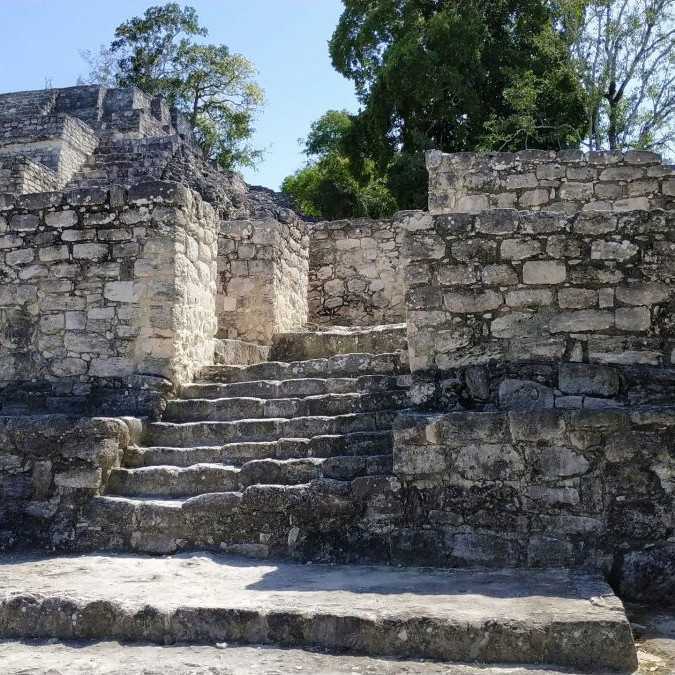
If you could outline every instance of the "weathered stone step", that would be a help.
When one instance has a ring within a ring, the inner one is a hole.
[[[124,457],[125,465],[129,467],[138,467],[158,465],[168,465],[184,467],[200,463],[218,463],[239,466],[251,460],[272,458],[279,459],[343,456],[370,456],[391,453],[392,447],[392,435],[390,431],[358,432],[342,435],[325,435],[308,438],[282,438],[277,441],[232,443],[223,445],[195,447],[144,447],[132,446],[127,449]]]
[[[388,454],[369,457],[358,457],[344,456],[325,459],[313,458],[282,460],[268,458],[250,461],[239,467],[216,464],[197,464],[186,467],[168,466],[154,466],[138,468],[116,468],[111,472],[106,492],[111,495],[133,497],[143,496],[152,497],[188,497],[217,492],[238,491],[255,484],[274,485],[298,485],[322,478],[341,480],[351,480],[359,476],[370,475],[390,474],[392,470],[392,455]]]
[[[326,359],[318,359],[290,362],[279,362],[271,361],[248,366],[210,366],[200,370],[199,381],[225,383],[261,380],[284,380],[304,378],[358,377],[362,375],[393,375],[409,373],[405,352],[391,354],[353,354],[339,355]]]
[[[407,392],[391,391],[389,392],[367,393],[327,394],[302,398],[268,399],[255,398],[179,399],[169,401],[163,419],[168,422],[221,421],[272,418],[290,418],[320,416],[330,416],[370,412],[386,409],[402,409],[408,406]]]
[[[305,359],[327,358],[340,354],[367,353],[391,353],[407,349],[406,323],[366,327],[334,327],[328,330],[281,333],[274,335],[270,358],[279,361],[299,361]]]
[[[106,489],[109,494],[124,496],[186,497],[209,493],[235,491],[239,489],[240,469],[224,465],[203,463],[185,467],[161,466],[130,469],[124,468],[112,469]]]
[[[197,383],[183,386],[180,392],[181,398],[192,399],[196,398],[209,399],[247,397],[267,399],[282,398],[298,398],[330,394],[359,393],[404,390],[410,386],[411,375],[388,376],[384,375],[366,375],[354,378],[302,378],[278,381],[272,380],[262,380],[224,384],[220,383]]]
[[[319,416],[299,417],[291,419],[281,418],[250,419],[225,422],[209,421],[182,423],[160,422],[148,424],[144,436],[144,444],[150,446],[190,447],[250,441],[271,441],[283,438],[308,438],[319,436],[389,430],[400,410],[383,410],[383,411],[332,416]]]
[[[216,555],[193,554],[173,557],[106,556],[100,555],[37,558],[3,557],[3,587],[0,599],[0,636],[7,638],[90,639],[166,644],[175,642],[208,644],[230,642],[273,644],[288,647],[315,647],[331,651],[464,662],[546,665],[588,672],[632,672],[638,665],[630,627],[621,603],[600,576],[562,570],[455,570],[276,563],[242,564],[239,559]]]
[[[167,553],[198,548],[224,551],[258,557],[293,555],[296,539],[305,531],[320,531],[331,541],[353,520],[356,507],[352,494],[352,482],[332,479],[318,479],[306,483],[289,485],[271,484],[254,484],[241,491],[216,492],[181,498],[148,496],[134,497],[105,495],[92,498],[78,528],[78,546],[88,550],[122,550],[153,553]]]

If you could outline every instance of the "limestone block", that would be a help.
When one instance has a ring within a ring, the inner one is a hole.
[[[82,244],[75,244],[73,247],[73,258],[78,259],[99,260],[107,257],[109,250],[107,245],[94,243],[86,243]]]
[[[37,230],[41,223],[39,217],[34,214],[18,214],[13,216],[10,220],[10,229],[19,232],[28,232]]]
[[[100,467],[95,469],[88,469],[72,470],[55,474],[54,479],[55,485],[62,488],[81,489],[92,489],[96,490],[100,487],[102,478],[102,471]]]
[[[475,292],[457,292],[445,293],[444,298],[444,304],[448,311],[458,313],[481,313],[497,309],[503,304],[503,297],[501,293],[493,290],[486,290]]]
[[[615,368],[579,363],[562,363],[559,368],[559,387],[564,393],[602,396],[607,397],[618,394],[620,387],[620,378]]]
[[[533,190],[527,191],[522,194],[519,199],[519,205],[525,209],[546,204],[550,201],[550,195],[549,190],[540,188]]]
[[[457,285],[470,285],[476,283],[478,279],[477,271],[474,265],[440,265],[436,270],[436,276],[439,284],[452,286]]]
[[[617,166],[604,169],[600,174],[600,181],[631,181],[639,179],[644,175],[644,171],[642,168],[631,166]]]
[[[505,297],[507,305],[514,308],[533,307],[539,306],[542,307],[547,307],[552,304],[554,296],[552,291],[548,289],[520,289],[507,292]]]
[[[518,275],[510,265],[501,265],[486,265],[481,268],[481,272],[482,282],[486,285],[508,286],[518,284]]]
[[[564,311],[550,318],[549,328],[552,333],[567,332],[578,332],[606,330],[614,326],[614,313],[610,311],[590,310]]]
[[[132,281],[115,281],[106,283],[104,289],[104,297],[109,300],[114,302],[129,303],[135,302],[135,283]],[[170,286],[166,289],[170,292]]]
[[[591,198],[593,194],[593,183],[582,183],[568,182],[563,184],[559,191],[560,199],[564,201],[585,200]]]
[[[615,317],[616,327],[619,330],[637,332],[647,331],[651,326],[651,315],[648,307],[620,307],[616,309]]]
[[[500,407],[508,409],[516,409],[551,408],[554,406],[554,393],[552,389],[534,381],[509,379],[505,379],[500,383],[498,394]]]
[[[642,283],[629,286],[618,286],[615,290],[617,300],[623,303],[631,305],[652,305],[667,302],[670,297],[672,292],[670,287],[664,284],[656,283]]]
[[[27,248],[23,249],[19,249],[15,251],[11,251],[6,254],[5,259],[6,264],[10,266],[15,266],[24,265],[30,263],[34,260],[34,255],[33,250]]]
[[[527,284],[538,285],[558,284],[564,282],[567,277],[567,269],[564,263],[556,261],[529,261],[523,264],[523,282]]]
[[[558,291],[558,303],[560,307],[565,309],[572,308],[587,308],[596,306],[598,303],[598,291],[593,289],[575,288],[563,288]]]
[[[612,260],[623,261],[631,259],[638,253],[639,249],[635,244],[629,241],[609,241],[597,240],[592,242],[591,253],[591,258],[595,260]]]
[[[500,254],[503,259],[510,260],[523,260],[538,255],[541,251],[541,244],[538,240],[524,239],[508,239],[501,242]],[[454,254],[454,246],[453,251]]]
[[[47,213],[45,216],[45,222],[47,226],[62,229],[75,226],[77,223],[77,213],[74,211],[53,211]]]
[[[68,260],[70,256],[68,246],[64,245],[59,246],[49,246],[39,250],[39,257],[42,262],[51,262],[64,260]]]

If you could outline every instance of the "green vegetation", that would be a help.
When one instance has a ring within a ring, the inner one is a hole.
[[[672,150],[672,114],[675,103],[673,68],[673,0],[391,0],[343,0],[344,9],[330,43],[330,55],[337,71],[354,82],[361,108],[357,114],[340,113],[348,123],[334,128],[339,140],[328,154],[316,153],[307,142],[308,165],[283,183],[300,208],[323,217],[362,215],[366,201],[368,213],[389,213],[392,209],[423,208],[426,202],[425,150],[457,151],[626,147]],[[338,205],[339,187],[350,196]],[[314,125],[322,127],[334,113],[329,113]],[[358,197],[367,191],[369,201]]]
[[[207,29],[200,25],[197,13],[189,6],[182,8],[175,2],[161,6],[150,7],[141,17],[135,17],[117,26],[112,43],[95,54],[83,53],[91,68],[88,81],[122,87],[135,86],[152,95],[162,95],[188,118],[207,157],[226,169],[254,164],[261,154],[247,143],[253,132],[253,119],[263,101],[263,92],[254,80],[256,69],[243,55],[231,53],[225,45],[205,44],[197,40],[207,36]]]

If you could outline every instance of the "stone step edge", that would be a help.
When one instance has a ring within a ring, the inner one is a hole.
[[[126,642],[147,642],[160,644],[237,642],[307,647],[383,656],[426,658],[458,662],[503,663],[522,663],[577,668],[586,672],[631,672],[638,665],[628,620],[618,615],[615,621],[596,621],[578,616],[545,616],[536,621],[517,620],[510,616],[489,618],[482,615],[472,618],[435,615],[414,604],[405,611],[379,613],[357,608],[314,606],[311,612],[301,605],[284,607],[248,604],[172,606],[142,598],[133,603],[106,597],[78,597],[75,592],[44,593],[15,591],[0,597],[0,636],[4,638],[40,638],[64,640],[89,639]]]
[[[391,389],[372,391],[362,391],[331,393],[311,395],[302,397],[301,396],[266,398],[251,396],[201,397],[203,398],[183,398],[179,397],[168,400],[168,403],[172,405],[178,404],[183,405],[202,403],[211,403],[227,401],[233,402],[256,402],[263,405],[267,404],[271,405],[274,402],[303,402],[355,400],[366,399],[370,397],[391,394],[407,394],[407,388]]]
[[[105,495],[127,497],[153,497],[153,492],[132,495],[114,486],[120,475],[125,475],[124,480],[133,481],[137,476],[140,481],[145,476],[151,476],[154,472],[160,479],[162,473],[168,470],[177,475],[188,477],[192,474],[211,471],[218,475],[231,474],[234,491],[241,491],[253,486],[283,485],[288,486],[306,484],[308,478],[319,480],[338,480],[350,481],[357,477],[385,475],[376,470],[371,473],[368,464],[369,460],[379,470],[377,463],[391,459],[391,454],[383,454],[359,458],[364,460],[364,466],[355,468],[350,476],[337,477],[329,474],[325,475],[323,465],[328,461],[353,460],[354,456],[338,456],[330,458],[304,458],[281,460],[272,458],[251,460],[239,466],[210,462],[200,462],[182,467],[168,464],[160,464],[141,467],[116,467],[111,471]],[[271,471],[278,466],[279,470],[315,471],[314,477],[307,475],[287,476],[288,480],[283,483],[261,480],[265,476],[258,476],[255,480],[247,474],[260,466],[272,462]],[[211,489],[187,493],[183,496],[187,498],[212,493]],[[113,488],[109,488],[112,482]]]
[[[322,394],[311,394],[304,396],[298,394],[289,398],[303,399],[313,396],[322,396],[340,394],[371,394],[393,392],[409,392],[411,383],[403,383],[381,389],[376,388],[370,389],[365,387],[359,390],[359,380],[363,377],[404,378],[411,378],[409,372],[396,375],[364,375],[356,377],[314,377],[276,380],[270,379],[247,380],[239,382],[196,382],[184,385],[178,390],[179,399],[173,400],[213,400],[219,398],[249,398],[238,396],[226,397],[220,396],[195,396],[185,397],[185,393],[192,390],[196,393],[199,389],[235,387],[256,386],[266,386],[282,388],[290,383],[297,383],[305,381],[316,382],[342,381],[349,380],[354,389],[346,391],[336,392],[328,391]],[[276,400],[290,397],[271,397],[263,400]],[[261,398],[259,395],[251,398]]]
[[[188,454],[196,452],[225,452],[229,450],[242,449],[247,446],[274,446],[278,448],[285,444],[293,443],[310,445],[313,441],[318,442],[322,439],[328,440],[343,439],[366,442],[370,440],[375,441],[382,439],[391,438],[391,431],[374,431],[370,432],[356,432],[344,434],[331,434],[315,436],[310,438],[285,438],[269,441],[244,441],[214,445],[203,445],[190,447],[161,445],[157,446],[144,446],[136,444],[130,445],[127,449],[124,460],[130,468],[141,468],[149,465],[130,466],[132,456],[140,456],[154,452],[166,451],[181,454]],[[373,456],[368,454],[340,455],[327,455],[322,457],[327,458],[339,456],[362,457]],[[284,457],[284,459],[322,458],[318,455],[305,455],[294,457]],[[279,459],[272,455],[269,459]]]
[[[414,411],[410,408],[402,408],[380,409],[371,411],[354,413],[348,413],[337,415],[312,415],[286,418],[280,417],[258,418],[244,418],[236,420],[228,420],[224,421],[212,420],[201,420],[186,422],[156,421],[148,422],[144,427],[144,432],[148,431],[152,428],[156,428],[162,425],[169,427],[177,427],[182,428],[191,426],[208,424],[211,425],[235,425],[243,422],[252,423],[266,423],[273,422],[284,423],[302,420],[336,420],[367,416],[373,416],[381,414],[398,413],[409,413]]]

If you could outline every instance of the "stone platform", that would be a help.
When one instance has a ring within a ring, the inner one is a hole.
[[[253,563],[241,559],[211,555],[188,554],[170,557],[101,556],[45,557],[5,556],[0,559],[4,596],[0,601],[0,637],[114,640],[163,644],[182,642],[205,644],[237,641],[286,647],[321,647],[330,651],[405,658],[427,658],[458,662],[542,664],[588,672],[632,672],[637,664],[631,629],[620,601],[599,576],[563,570],[495,571],[349,566],[301,565],[282,563]]]

